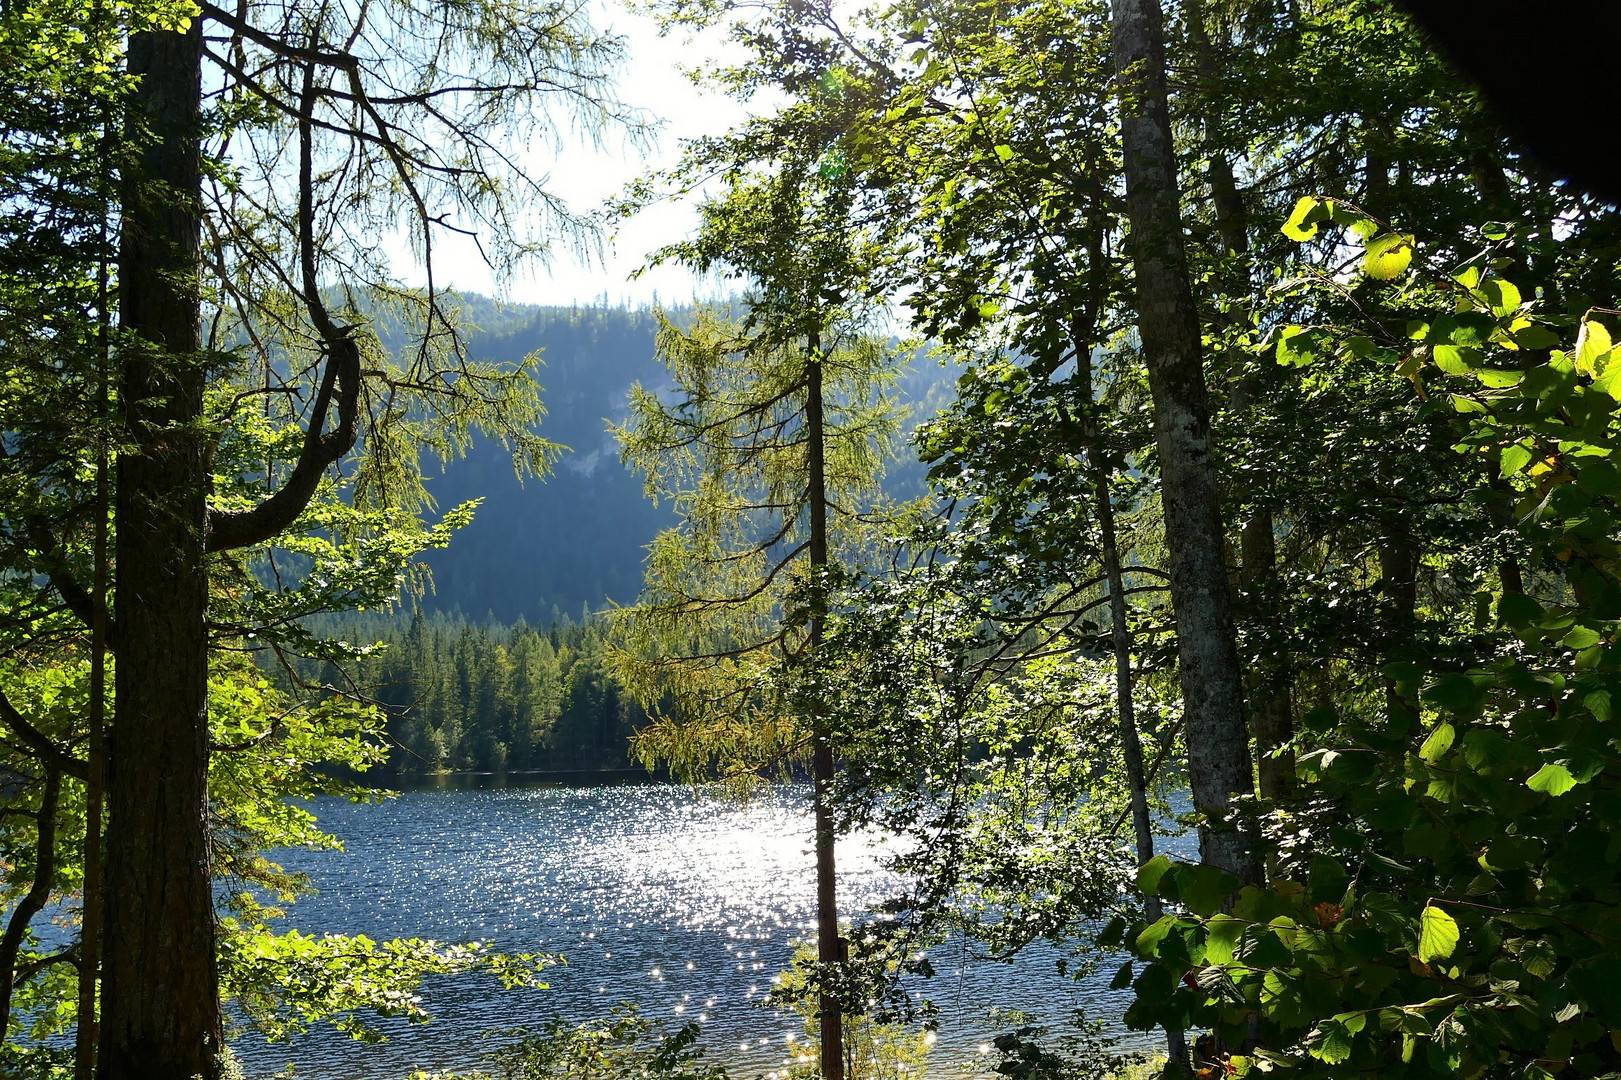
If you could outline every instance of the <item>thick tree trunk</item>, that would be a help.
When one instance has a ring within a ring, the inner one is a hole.
[[[205,516],[207,470],[198,302],[201,20],[194,19],[186,32],[137,33],[129,44],[129,71],[139,77],[132,126],[145,132],[137,171],[124,182],[124,222],[120,253],[120,322],[133,338],[121,351],[122,397],[135,450],[119,460],[115,517],[119,656],[115,672],[115,714],[109,741],[107,847],[101,1033],[98,1074],[103,1080],[184,1080],[215,1075],[222,1044],[206,817],[208,755]]]
[[[845,959],[839,923],[836,888],[835,837],[830,801],[835,766],[825,716],[813,717],[813,766],[818,944],[818,961],[823,965],[834,965]],[[808,453],[807,484],[809,519],[809,559],[813,574],[818,574],[828,565],[828,546],[823,385],[819,338],[813,334],[810,340],[806,416]],[[821,1072],[823,1080],[844,1080],[845,1066],[841,1002],[823,985],[818,994]],[[820,648],[824,630],[823,604],[819,598],[813,606],[810,633],[810,648],[813,653]]]
[[[1211,92],[1222,66],[1204,22],[1203,4],[1198,0],[1188,0],[1184,10],[1200,76],[1206,87],[1203,106],[1209,184],[1217,236],[1226,254],[1240,265],[1224,287],[1233,296],[1249,287],[1248,254],[1250,250],[1247,212],[1225,149],[1221,121],[1225,103]],[[1264,658],[1251,673],[1247,685],[1255,743],[1258,785],[1261,796],[1274,800],[1290,797],[1294,786],[1294,755],[1282,750],[1293,734],[1293,712],[1288,655],[1281,653]],[[1240,530],[1240,596],[1251,619],[1265,617],[1255,600],[1276,577],[1274,521],[1270,508],[1256,508]],[[1231,398],[1232,412],[1241,415],[1261,391],[1258,377],[1244,379]],[[1254,491],[1244,493],[1253,500]]]
[[[1139,332],[1153,399],[1173,606],[1177,623],[1179,666],[1193,803],[1206,819],[1200,830],[1201,858],[1248,881],[1258,877],[1250,837],[1226,815],[1234,795],[1253,791],[1240,670],[1227,580],[1202,359],[1201,331],[1188,276],[1171,133],[1166,100],[1162,15],[1158,0],[1113,0],[1113,49],[1120,101],[1131,255],[1135,271]]]

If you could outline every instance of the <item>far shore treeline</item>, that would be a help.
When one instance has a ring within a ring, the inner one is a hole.
[[[301,679],[371,698],[386,710],[387,760],[367,773],[368,782],[449,771],[598,771],[631,768],[630,734],[647,724],[647,715],[608,670],[605,622],[598,617],[579,622],[557,613],[548,628],[465,619],[458,614],[421,614],[348,620],[331,631],[372,648],[342,671],[329,664],[305,661],[295,667]]]

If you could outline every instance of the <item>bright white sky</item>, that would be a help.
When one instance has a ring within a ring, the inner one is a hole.
[[[548,186],[581,213],[593,210],[634,178],[677,162],[680,139],[723,132],[746,116],[744,108],[728,97],[696,88],[679,67],[711,57],[726,47],[718,34],[688,41],[681,31],[662,39],[653,20],[608,0],[595,21],[626,38],[627,58],[620,77],[620,98],[663,122],[653,147],[641,151],[610,135],[606,148],[600,151],[577,139],[557,156],[536,149],[534,172],[551,175]],[[632,282],[628,277],[645,263],[647,254],[688,234],[696,219],[693,205],[660,204],[619,225],[602,263],[581,260],[560,249],[550,267],[533,265],[505,283],[495,282],[473,243],[439,233],[435,240],[436,278],[459,290],[499,296],[513,302],[549,305],[596,304],[604,295],[610,305],[642,306],[653,302],[684,303],[699,295],[711,297],[729,290],[678,268],[661,267]]]

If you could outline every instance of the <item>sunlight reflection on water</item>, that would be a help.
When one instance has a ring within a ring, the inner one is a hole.
[[[411,791],[378,806],[323,799],[314,807],[324,826],[346,842],[343,854],[285,850],[276,856],[286,869],[309,874],[320,892],[297,903],[288,922],[308,932],[363,933],[377,939],[410,936],[449,940],[486,939],[507,950],[561,952],[568,965],[550,970],[548,991],[503,991],[488,977],[434,979],[423,998],[435,1019],[424,1027],[384,1021],[387,1044],[364,1046],[323,1028],[276,1047],[246,1035],[233,1044],[249,1076],[262,1077],[292,1061],[310,1080],[365,1080],[400,1077],[414,1068],[471,1067],[491,1045],[484,1032],[542,1023],[558,1013],[575,1022],[604,1015],[620,1000],[635,1001],[649,1017],[701,1020],[710,1054],[742,1079],[780,1067],[789,1039],[801,1037],[800,1021],[760,1005],[797,941],[813,931],[814,887],[807,791],[795,786],[773,789],[744,806],[673,785],[641,784],[577,788],[542,786]],[[1049,950],[1010,966],[966,963],[959,947],[934,952],[938,975],[926,989],[944,1010],[930,1073],[945,1076],[947,1062],[972,1057],[990,1030],[983,1017],[988,1004],[1016,1005],[1058,1022],[1083,1000],[1099,1015],[1119,1012],[1118,996],[1106,990],[1107,975],[1078,984],[1056,975]],[[877,836],[840,840],[840,911],[854,915],[896,892],[900,882],[882,866],[887,844]]]

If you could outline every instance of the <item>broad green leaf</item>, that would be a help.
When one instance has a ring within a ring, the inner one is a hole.
[[[1289,238],[1298,241],[1310,240],[1318,234],[1320,223],[1329,219],[1328,207],[1324,200],[1308,196],[1300,199],[1291,215],[1282,226],[1281,231]]]
[[[1448,913],[1432,904],[1425,907],[1420,917],[1420,930],[1418,946],[1418,957],[1421,962],[1428,963],[1451,956],[1459,941],[1459,929],[1454,919]]]
[[[1520,962],[1527,972],[1539,978],[1545,978],[1553,972],[1557,965],[1557,955],[1553,947],[1545,941],[1538,939],[1529,942],[1521,951],[1519,955]]]
[[[1563,764],[1549,763],[1544,765],[1525,782],[1531,790],[1545,793],[1557,797],[1569,792],[1576,786],[1576,780]]]
[[[1138,936],[1135,943],[1135,950],[1138,956],[1146,958],[1155,955],[1161,942],[1169,935],[1176,922],[1175,916],[1166,915],[1143,930]]]
[[[998,144],[993,148],[997,156],[1002,162],[1010,161],[1014,155],[1013,149],[1008,144]]]
[[[1315,336],[1306,327],[1292,326],[1283,329],[1279,336],[1276,353],[1277,363],[1287,366],[1307,366],[1317,359],[1315,348]]]
[[[1226,914],[1217,914],[1211,918],[1206,927],[1207,933],[1205,959],[1208,963],[1223,964],[1231,962],[1234,958],[1236,947],[1247,925],[1245,921]]]
[[[1480,291],[1485,296],[1494,314],[1501,316],[1506,315],[1518,309],[1522,302],[1520,291],[1510,282],[1494,279],[1481,284]]]
[[[1524,380],[1525,372],[1520,370],[1488,367],[1477,367],[1474,371],[1475,376],[1485,387],[1493,389],[1503,389],[1517,385]]]
[[[1546,614],[1543,606],[1532,598],[1521,593],[1508,592],[1503,594],[1498,601],[1497,610],[1499,619],[1508,627],[1526,627],[1540,622]]]
[[[1419,752],[1420,758],[1427,763],[1434,764],[1450,749],[1454,742],[1456,733],[1454,727],[1449,723],[1443,723],[1432,732],[1422,745]]]
[[[1555,333],[1545,326],[1538,324],[1532,324],[1513,331],[1513,338],[1521,348],[1529,350],[1541,350],[1550,349],[1559,343],[1560,339]]]
[[[1224,900],[1242,886],[1242,882],[1233,875],[1217,867],[1205,864],[1176,863],[1160,881],[1160,895],[1179,902],[1192,912],[1203,917],[1209,917],[1219,911]]]
[[[1594,387],[1614,399],[1621,402],[1621,363],[1616,363],[1613,351],[1609,355],[1609,361],[1604,364],[1594,382]]]
[[[1330,1020],[1320,1028],[1321,1038],[1310,1052],[1325,1063],[1331,1065],[1341,1064],[1350,1058],[1352,1050],[1351,1033],[1341,1024]]]
[[[1171,866],[1171,861],[1167,855],[1159,855],[1154,857],[1140,867],[1137,874],[1137,885],[1144,895],[1157,895],[1161,879]]]
[[[1501,476],[1506,477],[1511,476],[1519,472],[1530,463],[1534,455],[1532,450],[1520,444],[1516,443],[1503,448],[1500,454]]]
[[[1575,650],[1587,649],[1597,643],[1600,639],[1599,632],[1587,626],[1575,626],[1561,639],[1560,643],[1563,647]]]
[[[1390,233],[1376,238],[1367,244],[1364,260],[1364,271],[1371,278],[1381,281],[1393,280],[1405,273],[1411,261],[1413,253],[1413,236]]]
[[[1590,376],[1596,374],[1598,358],[1612,349],[1611,337],[1608,330],[1602,323],[1589,319],[1584,319],[1578,334],[1574,357],[1577,371]]]
[[[1587,694],[1584,698],[1584,706],[1602,723],[1608,723],[1612,717],[1612,694],[1606,690],[1599,690]]]
[[[1478,362],[1480,358],[1478,351],[1450,344],[1438,344],[1432,348],[1432,358],[1438,368],[1445,374],[1461,376],[1469,374],[1473,368],[1474,362]]]

